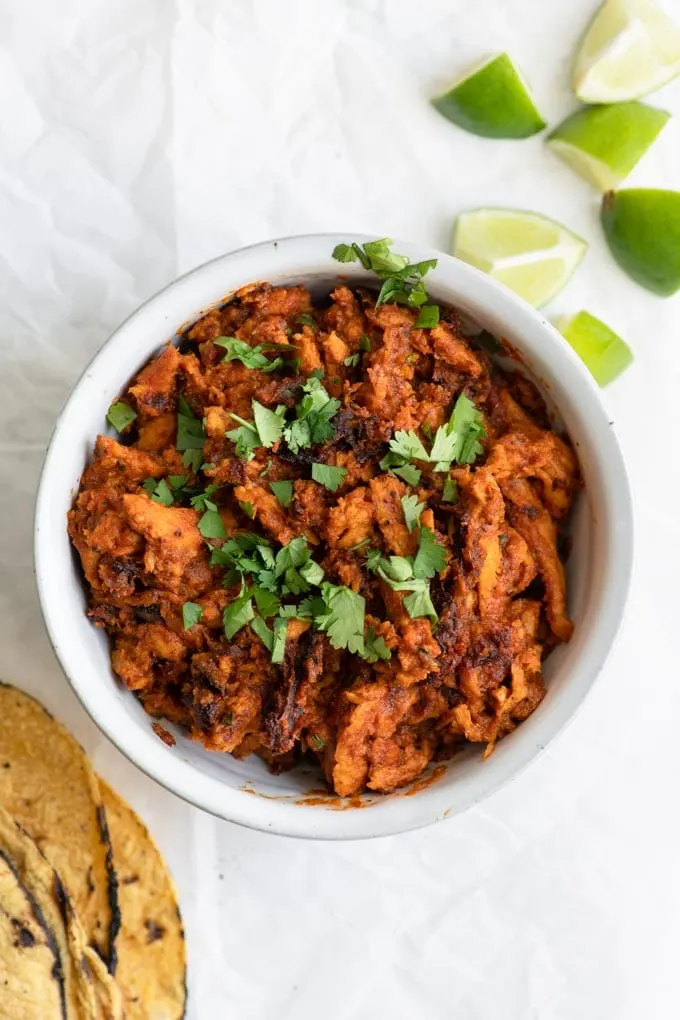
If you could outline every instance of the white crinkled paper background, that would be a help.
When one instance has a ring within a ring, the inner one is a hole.
[[[459,132],[428,108],[427,97],[478,58],[507,47],[532,81],[543,113],[553,124],[575,106],[568,89],[570,56],[595,3],[589,0],[215,0],[0,0],[0,676],[40,696],[83,741],[101,772],[141,811],[166,854],[179,884],[190,947],[190,1020],[372,1020],[388,1016],[397,1020],[634,1020],[675,1014],[680,936],[677,613],[680,297],[663,301],[629,283],[608,257],[598,228],[596,195],[544,149],[540,138],[517,143],[488,142]],[[43,633],[32,577],[31,531],[34,495],[47,439],[69,388],[113,328],[144,299],[185,269],[227,250],[268,237],[323,230],[363,231],[447,246],[454,214],[477,205],[513,205],[552,214],[592,242],[584,265],[550,311],[567,312],[585,306],[627,337],[638,356],[634,367],[605,393],[630,465],[637,510],[637,574],[623,637],[578,719],[526,776],[470,813],[423,832],[358,844],[318,845],[253,833],[199,814],[147,780],[100,736],[71,695]],[[673,120],[632,177],[632,183],[680,188],[680,123]],[[680,115],[680,81],[650,100]]]

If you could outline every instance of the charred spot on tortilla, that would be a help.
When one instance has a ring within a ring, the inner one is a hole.
[[[27,948],[33,946],[36,940],[33,934],[28,928],[24,926],[20,920],[12,917],[11,922],[15,929],[16,935],[16,941],[15,945]]]
[[[114,864],[112,844],[109,831],[106,811],[102,802],[97,809],[97,814],[102,840],[106,847],[106,864],[109,880],[107,887],[110,918],[108,937],[109,950],[107,955],[102,957],[112,975],[115,975],[117,963],[116,948],[116,940],[121,924],[121,919],[118,896],[118,879]]]
[[[143,922],[147,931],[147,942],[151,943],[162,939],[165,933],[165,928],[153,920],[147,919]]]

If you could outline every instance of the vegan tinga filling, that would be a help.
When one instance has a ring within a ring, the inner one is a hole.
[[[559,533],[579,484],[578,464],[567,440],[552,429],[537,390],[519,374],[501,371],[481,344],[466,337],[458,312],[429,302],[422,278],[435,263],[410,264],[384,241],[338,246],[333,255],[341,262],[359,261],[381,279],[380,291],[340,285],[323,301],[313,301],[306,287],[252,284],[202,318],[139,372],[107,417],[122,438],[99,435],[69,518],[69,533],[81,559],[89,595],[89,616],[110,635],[114,670],[152,717],[174,723],[210,750],[242,757],[256,752],[276,771],[312,755],[337,795],[392,791],[473,742],[490,754],[496,742],[535,710],[545,693],[541,664],[553,647],[571,636]]]

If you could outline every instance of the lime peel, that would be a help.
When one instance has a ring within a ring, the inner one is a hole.
[[[629,276],[644,287],[664,297],[670,296],[680,289],[680,192],[660,189],[644,189],[638,188],[606,193],[603,198],[601,216],[602,224],[610,250],[616,261]]]
[[[441,95],[431,100],[432,104],[443,116],[463,129],[480,136],[501,139],[520,139],[532,136],[545,128],[546,124],[536,108],[528,86],[521,73],[507,53],[502,53],[483,63]]]
[[[629,102],[620,104],[592,107],[577,111],[560,124],[545,140],[550,149],[583,177],[602,191],[615,189],[633,169],[670,118],[668,112],[637,102]]]
[[[560,317],[555,322],[556,327],[579,356],[600,386],[604,387],[622,374],[634,360],[632,351],[623,339],[600,320],[583,310],[573,315]]]

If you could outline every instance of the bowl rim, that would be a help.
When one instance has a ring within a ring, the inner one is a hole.
[[[457,280],[443,284],[471,294],[478,306],[496,307],[494,315],[506,321],[513,336],[539,335],[559,364],[560,379],[577,387],[592,422],[588,427],[600,469],[616,490],[615,510],[610,510],[613,536],[606,536],[617,556],[609,555],[606,604],[585,648],[587,663],[580,666],[581,682],[563,696],[559,717],[544,720],[539,739],[517,741],[498,776],[471,782],[467,792],[454,794],[445,786],[434,784],[409,800],[409,811],[397,809],[406,805],[405,797],[385,797],[380,810],[337,810],[300,804],[296,800],[253,795],[257,791],[232,787],[201,771],[165,745],[150,730],[145,741],[133,726],[120,734],[98,698],[99,687],[90,684],[78,670],[77,641],[62,641],[58,618],[59,588],[50,575],[49,512],[52,492],[59,487],[58,456],[64,426],[75,405],[87,394],[92,377],[118,343],[142,318],[163,321],[171,331],[179,330],[181,322],[194,321],[211,304],[188,308],[186,318],[171,322],[163,310],[171,295],[190,290],[193,284],[223,268],[233,270],[242,261],[248,264],[262,255],[264,269],[215,295],[211,306],[219,305],[238,287],[285,272],[304,281],[323,270],[339,274],[338,264],[328,265],[331,249],[347,237],[335,232],[291,236],[263,241],[223,254],[186,272],[147,299],[117,327],[85,367],[58,416],[46,452],[35,504],[34,561],[39,600],[50,643],[73,692],[103,734],[142,772],[179,797],[221,819],[258,830],[290,836],[325,840],[371,838],[417,829],[468,809],[518,777],[573,719],[596,680],[620,632],[630,589],[633,565],[633,508],[629,479],[619,442],[595,381],[569,345],[541,314],[504,286],[468,264],[426,245],[395,241],[395,248],[415,261],[434,257]],[[360,243],[376,236],[347,232]],[[91,626],[79,605],[78,612],[84,624]]]

